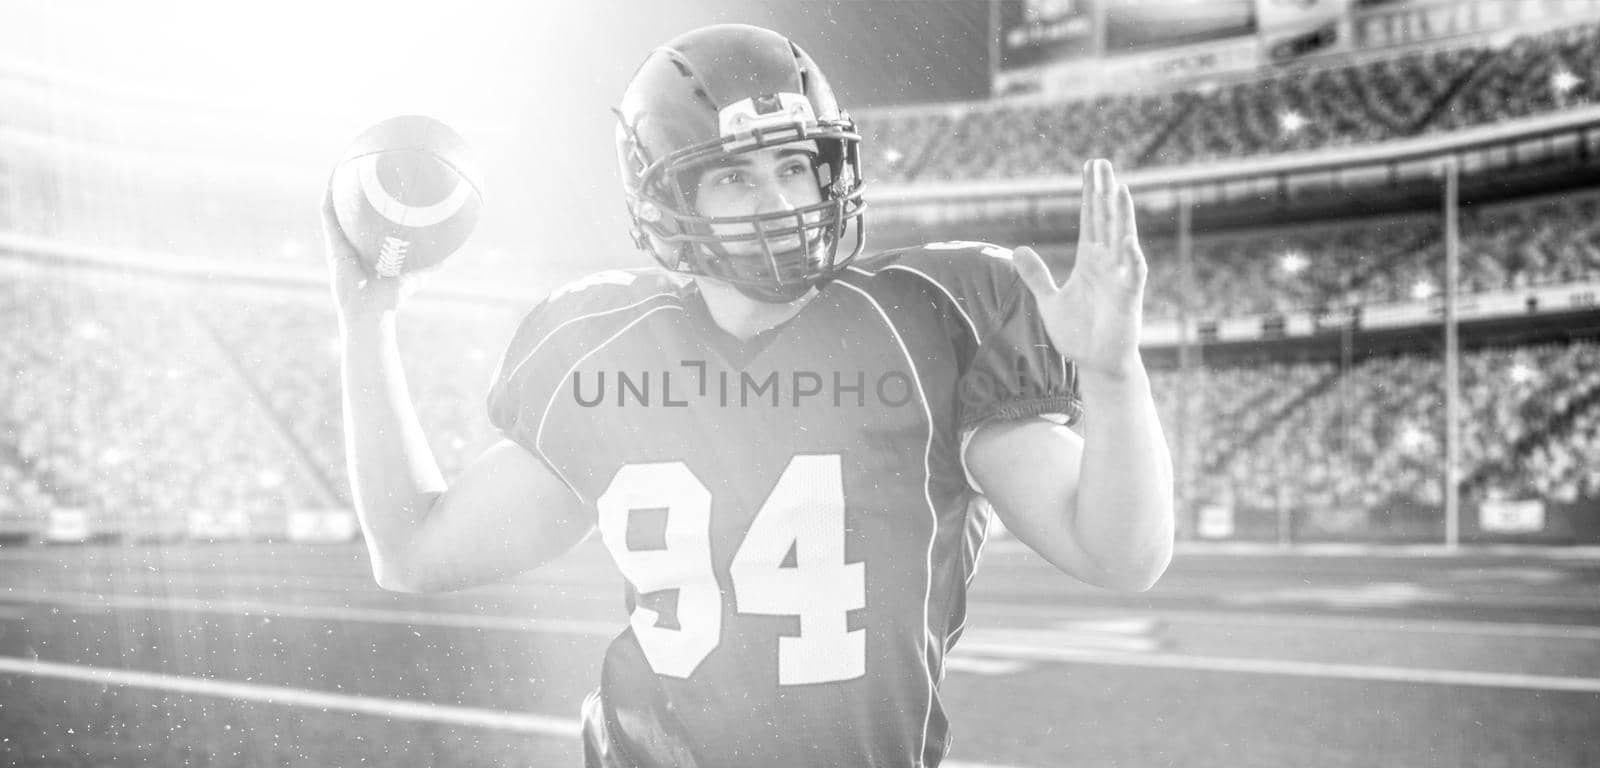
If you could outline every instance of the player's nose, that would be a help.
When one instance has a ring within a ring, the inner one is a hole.
[[[776,177],[766,176],[757,183],[754,193],[757,209],[757,213],[770,213],[794,210],[795,206],[786,193],[782,184]]]

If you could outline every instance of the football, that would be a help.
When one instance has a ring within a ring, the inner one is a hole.
[[[387,119],[363,131],[342,155],[329,181],[335,213],[340,226],[370,272],[380,277],[392,277],[434,268],[462,247],[475,227],[483,207],[480,171],[465,140],[449,126],[429,116],[407,115]]]

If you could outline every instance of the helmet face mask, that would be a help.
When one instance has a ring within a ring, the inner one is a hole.
[[[850,119],[838,109],[826,81],[806,54],[780,35],[755,27],[724,25],[693,31],[654,51],[637,73],[619,108],[618,146],[635,243],[670,270],[723,280],[754,299],[788,303],[830,279],[859,254],[865,244],[859,138]],[[817,202],[745,215],[704,215],[695,208],[693,186],[700,172],[742,154],[797,147],[814,151],[813,174],[819,189]],[[850,250],[840,253],[850,229],[854,229]]]

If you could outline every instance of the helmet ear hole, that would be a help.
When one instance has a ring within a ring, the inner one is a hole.
[[[699,187],[699,174],[693,167],[672,172],[670,185],[685,210],[698,213],[697,202]]]
[[[852,182],[851,162],[845,141],[819,141],[819,154],[816,163],[818,169],[819,183],[824,199],[835,199],[846,193]]]

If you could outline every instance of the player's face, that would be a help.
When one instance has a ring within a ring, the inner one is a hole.
[[[712,217],[746,216],[781,212],[819,203],[822,199],[814,166],[815,151],[801,146],[780,146],[760,149],[725,158],[699,171],[694,185],[696,210],[702,215]],[[763,255],[761,244],[753,240],[727,243],[725,248],[732,255]],[[775,252],[792,251],[800,246],[799,237],[791,235],[783,237],[772,237],[767,240]],[[739,235],[752,233],[755,228],[750,224],[713,224],[714,233],[720,235]],[[816,213],[806,216],[806,223],[815,223],[820,219]]]

